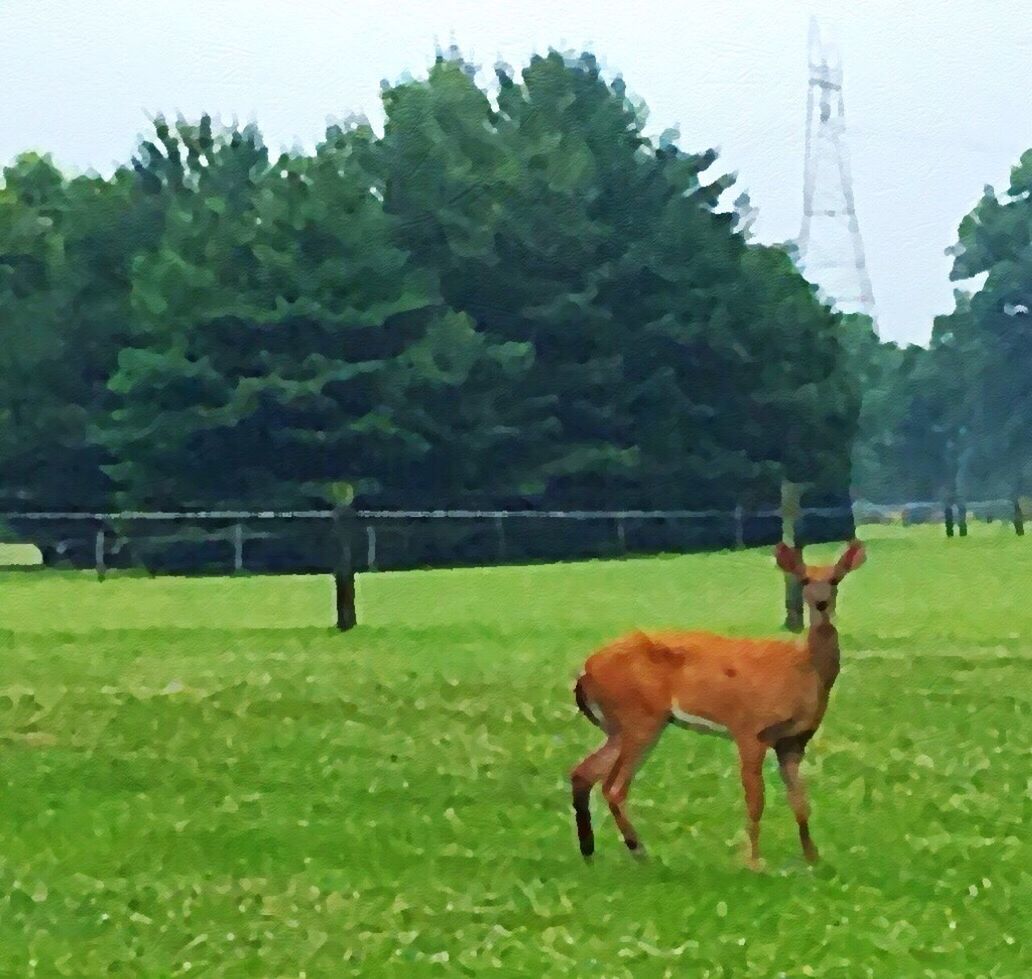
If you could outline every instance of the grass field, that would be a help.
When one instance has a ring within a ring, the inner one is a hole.
[[[651,857],[641,865],[628,857],[603,806],[596,806],[599,851],[590,867],[576,853],[566,772],[599,738],[571,703],[571,679],[591,647],[629,627],[676,625],[771,635],[781,618],[780,581],[766,552],[514,568],[374,575],[359,580],[361,627],[343,636],[330,632],[331,584],[324,578],[157,579],[25,571],[0,575],[2,814],[0,833],[0,975],[7,976],[540,976],[843,977],[1021,977],[1030,975],[1029,680],[1032,657],[1032,540],[980,525],[969,539],[948,541],[933,530],[871,530],[868,563],[841,590],[843,671],[806,765],[823,864],[806,868],[774,765],[768,771],[764,874],[747,872],[741,859],[743,810],[732,745],[671,729],[636,781],[630,805]]]

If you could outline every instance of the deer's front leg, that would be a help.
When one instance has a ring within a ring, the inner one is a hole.
[[[748,863],[751,869],[759,869],[761,865],[759,846],[760,823],[764,806],[764,787],[762,773],[762,764],[768,747],[757,740],[748,738],[739,741],[740,769],[745,798],[747,814],[747,828],[750,848]]]
[[[787,791],[788,799],[798,826],[800,841],[805,859],[812,864],[819,859],[818,851],[810,835],[808,823],[810,812],[805,786],[800,772],[807,736],[799,736],[783,739],[774,746],[779,762],[779,770]]]

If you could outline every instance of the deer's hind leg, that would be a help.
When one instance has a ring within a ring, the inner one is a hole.
[[[639,856],[643,855],[640,838],[627,814],[626,802],[631,782],[638,769],[657,740],[667,721],[666,717],[651,719],[639,720],[634,725],[624,725],[620,739],[619,754],[603,786],[603,793],[619,830],[629,850]]]
[[[592,787],[607,776],[616,762],[620,752],[620,742],[619,735],[609,734],[605,743],[576,766],[571,774],[571,782],[573,805],[580,851],[584,857],[590,857],[594,851],[594,836],[591,822],[590,807],[590,795]]]

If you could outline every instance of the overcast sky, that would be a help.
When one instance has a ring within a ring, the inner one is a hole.
[[[258,122],[270,146],[314,145],[329,118],[361,111],[380,124],[379,82],[424,74],[438,44],[454,41],[489,74],[498,56],[515,67],[550,47],[592,49],[650,108],[649,132],[679,125],[685,149],[715,146],[760,210],[754,232],[764,242],[795,238],[801,218],[808,23],[812,12],[840,50],[845,72],[847,130],[857,207],[884,338],[925,342],[934,315],[953,306],[945,248],[954,241],[957,225],[988,183],[1005,187],[1011,165],[1032,142],[1032,21],[1029,0],[873,0],[812,3],[805,0],[742,0],[615,3],[608,0],[393,0],[389,3],[307,0],[0,0],[0,161],[27,149],[47,150],[65,167],[106,171],[129,157],[150,113],[214,114]]]

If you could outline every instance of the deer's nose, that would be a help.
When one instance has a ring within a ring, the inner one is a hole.
[[[826,610],[828,606],[828,601],[820,601],[815,603],[815,606],[817,610],[822,612]]]

